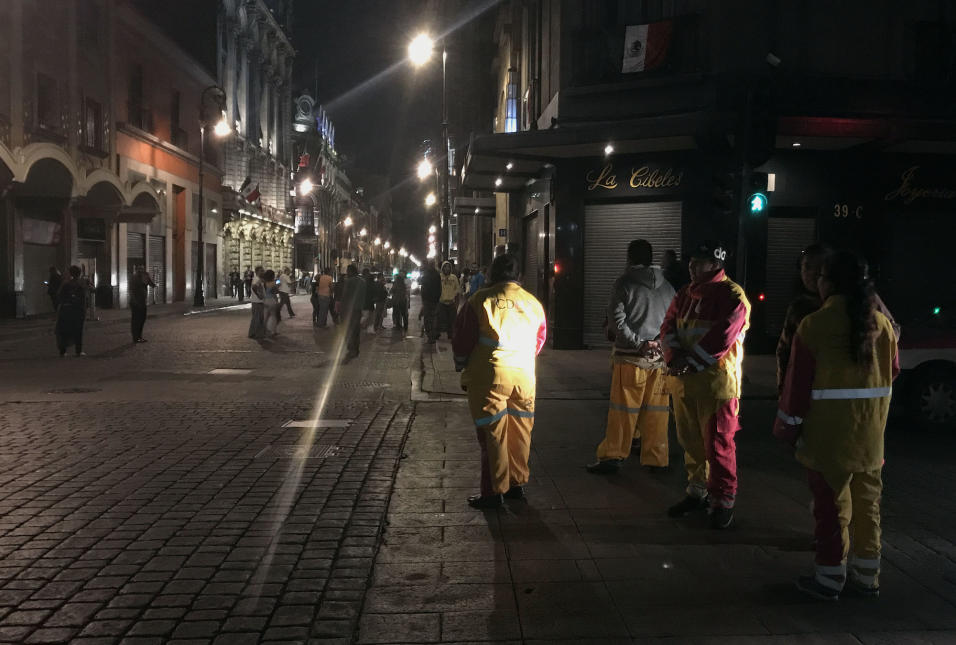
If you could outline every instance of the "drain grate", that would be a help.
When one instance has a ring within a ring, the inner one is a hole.
[[[53,394],[80,394],[100,392],[101,388],[77,387],[71,387],[69,388],[60,388],[48,390],[46,393]]]
[[[308,446],[286,445],[272,446],[272,451],[281,458],[302,459],[323,459],[338,456],[343,447],[336,445],[318,445]]]
[[[348,389],[369,388],[388,388],[392,385],[388,383],[369,381],[360,381],[356,382],[347,382],[334,384],[336,388]]]

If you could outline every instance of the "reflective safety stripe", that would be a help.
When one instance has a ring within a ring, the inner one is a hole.
[[[854,580],[864,585],[872,587],[876,585],[877,577],[875,574],[869,575],[862,574],[855,570],[854,569],[850,577]]]
[[[815,580],[825,587],[839,591],[844,587],[846,573],[845,565],[833,566],[815,565]]]
[[[868,559],[858,558],[851,558],[850,566],[855,568],[862,569],[879,570],[881,562],[879,558]]]
[[[840,565],[822,565],[816,564],[815,569],[816,573],[834,576],[844,576],[846,571],[846,566],[842,564]]]
[[[840,400],[861,399],[880,398],[892,395],[892,387],[875,387],[873,388],[839,388],[813,389],[811,396],[813,400]]]
[[[792,426],[802,425],[803,420],[801,417],[793,416],[789,416],[782,410],[778,409],[777,418]]]
[[[705,369],[704,366],[699,363],[693,358],[688,356],[686,359],[689,365],[690,365],[698,371],[702,371]]]
[[[632,408],[633,407],[628,407],[622,404],[619,404],[614,402],[610,402],[609,407],[613,410],[629,413],[635,414],[640,412],[642,408],[638,407]]]
[[[713,365],[717,363],[717,359],[715,358],[698,345],[694,344],[693,350],[705,363],[709,365]]]
[[[489,425],[503,418],[504,416],[509,415],[521,418],[534,418],[534,412],[512,409],[509,408],[501,411],[494,415],[478,419],[474,421],[475,425],[478,427]]]

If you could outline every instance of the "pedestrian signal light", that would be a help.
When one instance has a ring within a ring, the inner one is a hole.
[[[748,202],[750,206],[750,210],[751,214],[760,214],[764,212],[768,206],[768,198],[762,193],[754,193],[749,198]]]
[[[765,301],[765,295],[764,293],[760,293],[758,296],[758,300],[762,302]]]
[[[933,308],[933,315],[939,315],[941,312],[941,307],[938,306]]]

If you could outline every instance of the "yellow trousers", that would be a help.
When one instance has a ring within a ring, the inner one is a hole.
[[[530,453],[531,435],[534,423],[534,389],[515,385],[492,385],[485,388],[468,385],[468,403],[475,424],[482,457],[481,474],[481,495],[502,494],[511,487],[527,484],[529,477],[528,461]]]
[[[630,455],[632,441],[636,436],[642,439],[640,460],[642,465],[668,466],[668,439],[667,435],[669,414],[668,395],[665,388],[666,379],[662,369],[649,370],[625,362],[616,362],[613,366],[609,409],[607,417],[606,436],[597,449],[597,459],[625,459]]]

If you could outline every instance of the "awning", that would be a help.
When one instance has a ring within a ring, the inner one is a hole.
[[[455,214],[484,216],[489,217],[494,217],[496,212],[496,201],[494,197],[478,197],[456,196],[454,200],[452,211]]]
[[[696,112],[692,113],[574,126],[564,126],[555,129],[491,134],[474,137],[470,142],[462,175],[461,188],[468,190],[499,192],[515,192],[523,189],[556,160],[583,157],[603,157],[608,143],[613,146],[615,155],[696,149],[698,138],[707,134],[719,120],[712,113]],[[727,122],[731,123],[732,115],[728,115]]]

